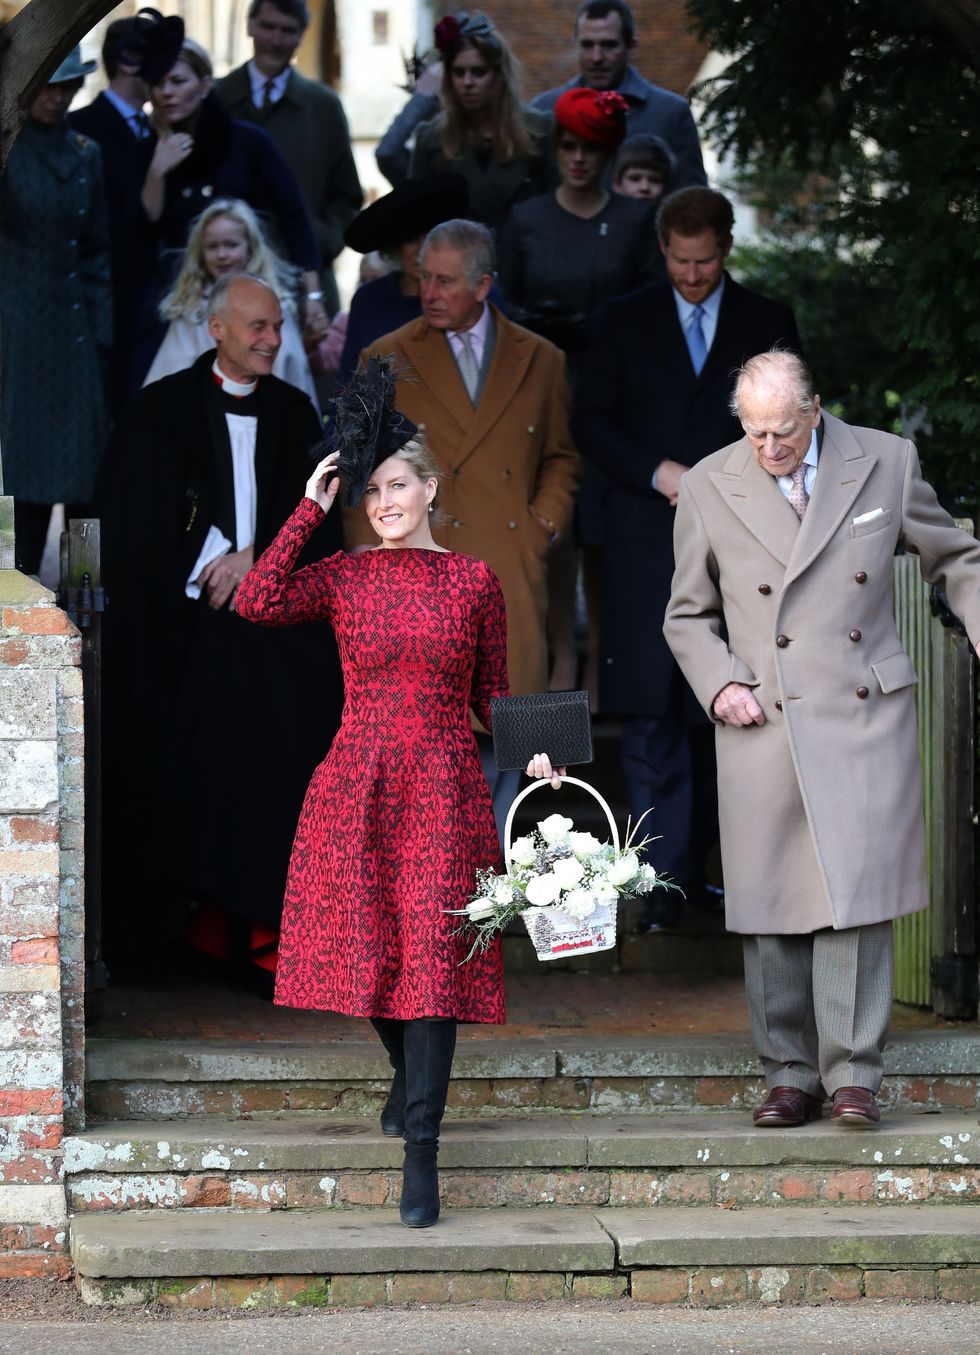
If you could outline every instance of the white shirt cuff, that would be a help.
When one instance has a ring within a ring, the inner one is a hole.
[[[212,525],[209,530],[200,553],[185,585],[185,593],[188,598],[199,599],[201,595],[201,586],[197,581],[204,568],[215,559],[231,550],[231,543],[218,528]]]

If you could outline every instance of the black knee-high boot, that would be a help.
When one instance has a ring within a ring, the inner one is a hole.
[[[406,1022],[404,1043],[406,1076],[405,1149],[400,1215],[402,1223],[411,1227],[426,1227],[435,1223],[439,1215],[439,1198],[437,1164],[439,1131],[445,1107],[458,1027],[454,1019],[419,1019]]]
[[[400,1020],[381,1018],[369,1018],[385,1049],[394,1072],[389,1094],[380,1116],[381,1132],[388,1137],[403,1137],[405,1130],[405,1097],[406,1093],[405,1074],[404,1034],[406,1022]]]

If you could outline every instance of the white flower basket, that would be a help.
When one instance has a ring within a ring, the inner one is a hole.
[[[587,919],[576,918],[558,906],[528,908],[520,915],[535,947],[537,958],[542,961],[562,959],[577,955],[611,949],[616,943],[617,903],[615,899],[608,904],[599,904]],[[517,795],[510,807],[504,829],[505,868],[509,874],[511,868],[511,833],[516,810],[523,800],[536,790],[550,786],[550,781],[540,779],[534,781]],[[584,788],[598,801],[608,820],[613,848],[619,851],[619,837],[612,811],[602,796],[586,781],[563,775],[562,782]]]

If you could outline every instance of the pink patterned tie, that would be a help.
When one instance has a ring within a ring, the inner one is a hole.
[[[788,495],[788,501],[801,521],[804,516],[809,499],[805,484],[807,466],[802,462],[793,473],[792,480],[792,486]]]

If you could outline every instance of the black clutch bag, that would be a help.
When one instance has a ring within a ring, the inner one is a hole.
[[[546,753],[555,768],[587,763],[593,760],[591,716],[588,691],[564,691],[531,694],[491,699],[491,717],[495,759],[498,770],[523,770],[535,753]]]

